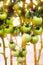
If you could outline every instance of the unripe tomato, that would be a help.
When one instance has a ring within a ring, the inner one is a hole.
[[[12,52],[12,56],[18,57],[19,55],[19,50],[15,50],[17,51],[12,50],[11,54]]]
[[[41,35],[42,33],[42,27],[36,27],[34,31],[35,34],[37,35]]]
[[[42,19],[43,18],[34,16],[33,19],[33,24],[38,26],[39,25],[43,24],[42,23]]]
[[[8,45],[10,49],[14,49],[16,47],[16,43],[14,42],[10,42]]]
[[[18,57],[18,61],[19,63],[23,63],[25,60],[25,58],[23,57]]]

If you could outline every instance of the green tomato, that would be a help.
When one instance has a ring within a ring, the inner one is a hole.
[[[33,19],[33,24],[38,26],[39,25],[43,24],[42,23],[42,18],[40,17],[41,18],[34,16]]]
[[[7,18],[7,13],[3,12],[4,13],[0,13],[0,19],[3,20]]]
[[[18,11],[20,7],[19,4],[15,4],[13,7],[13,9],[17,11],[17,9]]]
[[[4,30],[6,33],[12,33],[13,31],[13,26],[9,25],[11,26],[7,25]]]
[[[13,20],[12,18],[7,18],[5,22],[7,25],[12,24]]]
[[[21,29],[17,28],[18,29],[14,28],[14,33],[13,31],[14,35],[19,35],[20,34],[20,30]]]
[[[36,27],[34,31],[35,34],[37,35],[41,35],[42,33],[42,27]]]
[[[22,53],[24,57],[27,53],[27,50],[26,49],[22,49]]]
[[[1,37],[4,33],[4,31],[1,27],[0,29],[0,35]]]
[[[18,61],[19,63],[23,63],[25,60],[25,58],[23,57],[18,57]]]
[[[26,18],[30,18],[32,14],[31,14],[30,10],[29,12],[26,12],[25,15]]]
[[[11,54],[12,52],[12,56],[18,57],[19,55],[19,50],[15,50],[17,51],[12,50]]]
[[[31,42],[33,43],[31,44],[36,44],[38,41],[38,36],[32,36]]]
[[[31,40],[31,35],[27,34],[24,33],[22,37],[22,41],[25,43],[32,41]]]
[[[17,14],[20,16],[22,12],[20,8],[18,11],[17,9]]]
[[[25,25],[21,26],[21,31],[25,33],[27,33],[31,31],[31,27],[33,27],[28,24],[23,24]]]
[[[14,49],[16,47],[16,43],[14,42],[10,42],[8,45],[10,49]]]

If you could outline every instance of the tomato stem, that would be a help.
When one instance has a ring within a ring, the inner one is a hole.
[[[10,52],[10,65],[12,65],[12,60],[11,49]],[[10,42],[12,42],[12,35],[10,35]]]
[[[4,40],[4,36],[0,37],[2,38],[3,44],[3,53],[5,64],[6,65],[7,65],[7,58],[5,54],[5,45]]]
[[[35,65],[37,65],[36,54],[36,44],[34,44],[34,61]]]
[[[42,39],[42,35],[40,35],[40,39],[41,47],[39,51],[38,60],[37,59],[39,65],[40,55],[41,57],[41,52],[43,48],[42,44],[43,45]]]

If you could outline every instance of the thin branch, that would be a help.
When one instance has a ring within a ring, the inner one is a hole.
[[[39,62],[40,58],[42,49],[43,48],[42,45],[42,35],[40,35],[40,37],[41,41],[40,39],[41,46],[41,50],[40,48],[39,53],[38,60],[37,60],[39,64]]]
[[[37,65],[36,54],[36,44],[34,44],[34,59],[35,65]]]
[[[10,65],[12,65],[12,60],[11,49],[10,50]],[[12,42],[12,35],[10,35],[10,42]]]
[[[11,48],[10,51],[10,65],[12,65],[12,59]],[[12,42],[12,34],[10,34],[10,41],[8,42]],[[8,37],[7,38],[9,41]]]
[[[7,65],[7,57],[5,55],[5,45],[4,40],[4,36],[0,37],[2,38],[3,44],[3,52],[4,50],[3,54],[5,62],[5,65]]]

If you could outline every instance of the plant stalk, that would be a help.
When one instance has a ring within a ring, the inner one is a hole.
[[[34,61],[35,65],[39,65],[37,64],[36,53],[36,44],[34,44]]]
[[[3,44],[3,52],[4,50],[3,54],[5,63],[5,65],[7,65],[7,57],[5,55],[5,45],[4,40],[4,36],[0,37],[2,38]]]
[[[10,65],[12,65],[12,60],[11,49],[10,50]],[[12,35],[10,35],[10,42],[12,42]]]
[[[42,44],[43,45],[42,39],[42,35],[40,35],[40,39],[41,47],[39,51],[38,59],[37,62],[38,60],[38,65],[39,65],[40,55],[41,57],[41,52],[43,48]]]

